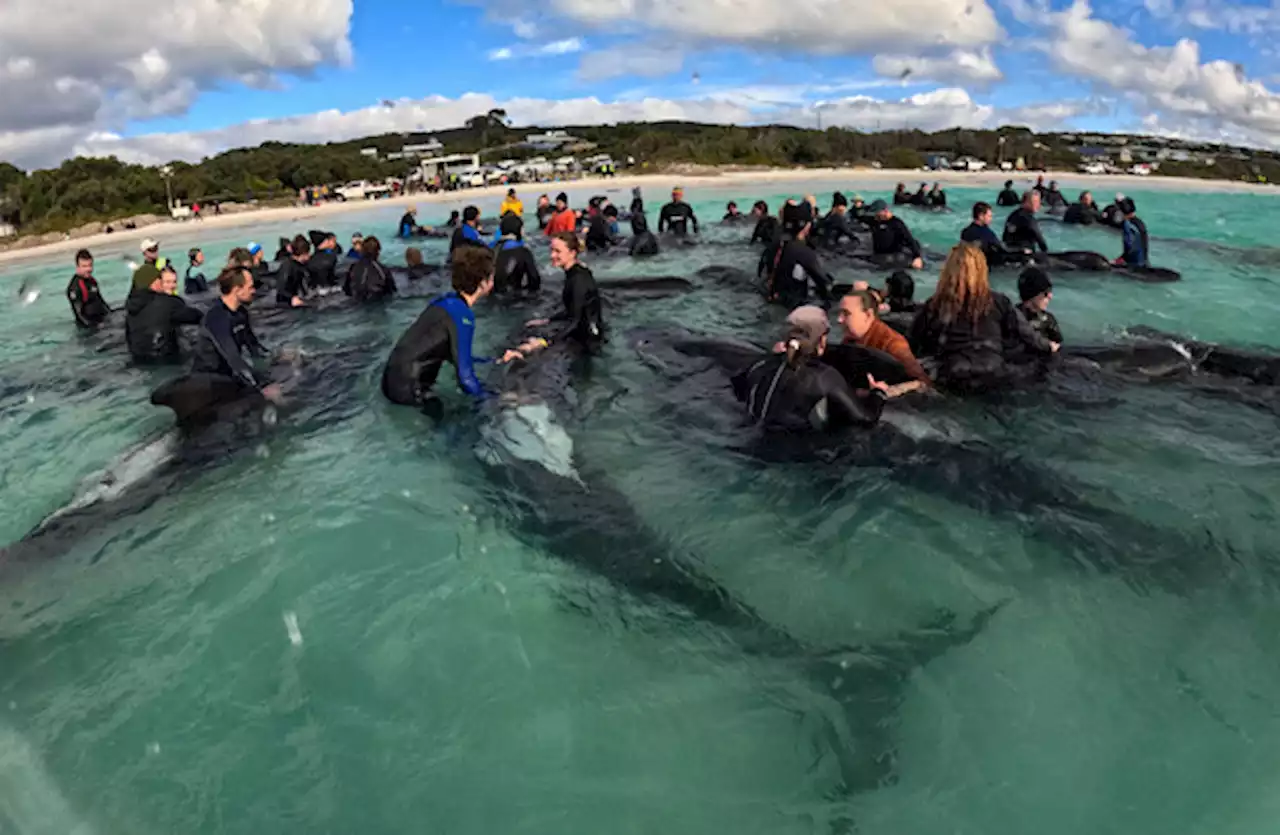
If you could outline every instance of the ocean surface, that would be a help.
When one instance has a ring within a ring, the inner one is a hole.
[[[450,416],[441,426],[381,398],[377,382],[391,345],[425,305],[423,296],[375,310],[326,310],[260,320],[264,343],[301,350],[306,379],[272,426],[236,435],[224,451],[157,474],[83,515],[68,535],[21,540],[127,450],[167,432],[173,415],[148,403],[151,389],[180,372],[129,368],[119,326],[88,338],[76,332],[63,292],[72,271],[70,256],[0,268],[0,542],[13,543],[0,563],[0,833],[450,833],[862,833],[1223,834],[1276,832],[1280,818],[1280,586],[1280,434],[1270,393],[1185,384],[1088,379],[998,399],[945,404],[900,422],[920,447],[872,442],[856,456],[781,461],[746,452],[717,404],[714,373],[681,374],[632,348],[630,330],[654,326],[772,341],[782,317],[747,290],[697,278],[708,264],[755,268],[748,228],[718,228],[724,204],[815,193],[824,209],[834,189],[881,197],[851,181],[699,189],[690,193],[708,243],[646,260],[587,258],[599,278],[677,274],[699,285],[684,296],[610,299],[611,343],[556,414],[588,493],[527,495],[476,455],[485,423],[441,377]],[[1280,352],[1280,203],[1273,196],[1132,191],[1152,236],[1153,263],[1182,271],[1181,283],[1151,286],[1090,274],[1057,275],[1053,305],[1069,344],[1113,342],[1135,324],[1209,341]],[[586,570],[615,526],[638,534],[629,556],[687,560],[813,657],[761,651],[728,630],[634,594]],[[985,190],[953,188],[950,214],[901,212],[928,250],[945,254]],[[209,231],[161,243],[180,262],[196,243],[218,264],[232,246],[306,231],[305,225]],[[392,237],[401,208],[379,207],[321,219],[340,236],[380,233],[387,264],[402,263],[403,245]],[[529,311],[486,302],[479,311],[479,351],[500,350]],[[1044,223],[1052,249],[1120,253],[1118,233]],[[97,250],[97,276],[109,302],[123,302],[134,249],[124,245]],[[537,536],[530,521],[551,506],[560,517],[582,507],[582,530],[572,537]],[[421,222],[443,221],[451,205],[422,204]],[[917,298],[928,297],[934,268],[917,274]],[[427,261],[443,260],[443,241],[426,241]],[[1016,272],[992,280],[1013,295]],[[646,194],[651,219],[667,196]],[[607,496],[610,513],[586,516]]]

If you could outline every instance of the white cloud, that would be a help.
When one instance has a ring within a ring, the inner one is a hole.
[[[203,90],[232,80],[269,79],[277,73],[305,72],[323,64],[346,62],[351,57],[347,34],[353,0],[255,0],[251,2],[144,0],[3,0],[0,4],[0,118],[0,142],[13,147],[18,132],[37,131],[20,140],[24,144],[62,129],[79,128],[82,132],[96,125],[122,125],[132,119],[183,113]]]
[[[527,58],[554,57],[580,52],[586,47],[583,39],[572,37],[537,45],[530,45],[520,44],[491,50],[486,54],[490,61],[500,61]]]
[[[684,62],[683,50],[678,47],[636,44],[631,44],[624,47],[590,53],[582,57],[578,69],[579,78],[586,81],[596,81],[619,77],[634,76],[651,78],[664,76],[680,71]]]
[[[976,50],[957,49],[940,56],[919,56],[877,55],[873,61],[873,69],[881,76],[915,83],[924,80],[969,83],[979,86],[987,85],[1002,80],[1004,76],[996,65],[990,47]]]
[[[1045,48],[1059,69],[1131,97],[1141,113],[1155,112],[1186,124],[1200,122],[1206,130],[1219,134],[1232,131],[1263,137],[1267,146],[1275,147],[1280,136],[1280,98],[1260,82],[1248,79],[1239,65],[1219,60],[1201,63],[1199,43],[1184,38],[1171,47],[1147,47],[1132,40],[1129,33],[1108,22],[1094,18],[1088,0],[1076,0],[1068,10],[1051,15],[1051,34]]]
[[[828,54],[868,54],[885,51],[907,54],[923,49],[955,48],[974,49],[997,42],[1002,34],[996,16],[986,0],[813,0],[795,4],[774,0],[551,0],[543,6],[546,16],[563,22],[607,30],[611,34],[637,31],[673,35],[681,39]],[[490,9],[495,20],[513,16],[523,21],[528,6],[515,0],[471,0]]]

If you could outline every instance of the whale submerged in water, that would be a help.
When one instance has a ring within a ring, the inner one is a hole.
[[[936,623],[879,647],[810,647],[766,619],[709,575],[692,555],[682,553],[642,518],[624,495],[581,457],[562,421],[567,415],[568,357],[552,350],[509,372],[505,400],[482,430],[474,452],[507,504],[505,517],[513,520],[513,534],[562,560],[608,581],[642,601],[722,628],[746,653],[792,666],[839,710],[819,718],[828,732],[827,747],[838,763],[845,792],[873,790],[891,777],[890,719],[910,672],[973,638],[995,612],[994,607],[961,624],[950,613],[940,612]]]

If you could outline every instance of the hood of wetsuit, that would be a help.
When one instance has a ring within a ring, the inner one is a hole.
[[[1042,268],[1032,266],[1023,270],[1018,279],[1018,287],[1020,298],[1024,303],[1044,293],[1052,290],[1052,284],[1048,275]]]
[[[523,223],[521,218],[512,212],[503,216],[500,225],[500,231],[503,236],[512,235],[519,237],[522,233]]]

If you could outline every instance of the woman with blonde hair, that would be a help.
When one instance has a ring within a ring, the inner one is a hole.
[[[1024,344],[1031,353],[1047,357],[1059,349],[1059,344],[1048,340],[1032,329],[1008,297],[990,289],[987,260],[981,248],[963,242],[952,249],[943,268],[933,297],[922,306],[913,323],[910,335],[911,348],[918,357],[932,356],[939,362],[936,378],[940,385],[967,390],[979,390],[1009,383],[1009,370],[1006,357],[1012,357]]]

